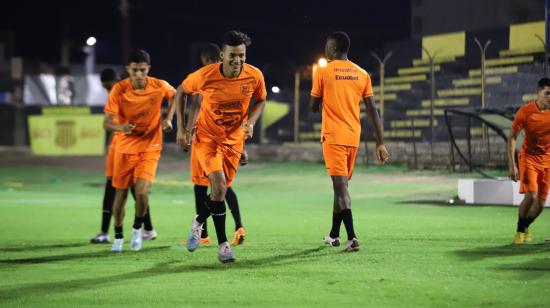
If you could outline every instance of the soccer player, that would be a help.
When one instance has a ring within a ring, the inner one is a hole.
[[[346,229],[348,237],[344,251],[359,251],[359,245],[354,229],[351,207],[351,200],[348,190],[348,182],[352,176],[357,151],[360,141],[361,126],[360,121],[360,103],[364,102],[370,123],[374,129],[376,141],[376,153],[378,160],[383,163],[390,157],[384,145],[380,120],[375,105],[370,76],[366,71],[348,59],[348,53],[350,45],[349,36],[344,32],[334,32],[328,36],[325,46],[325,54],[330,63],[325,67],[319,67],[314,73],[311,94],[312,98],[311,109],[316,112],[322,109],[322,121],[321,140],[324,159],[327,171],[332,180],[334,193],[332,227],[329,235],[325,237],[325,242],[333,246],[340,246],[339,231],[342,220]]]
[[[129,55],[129,62],[126,67],[129,77],[115,84],[109,95],[109,100],[104,109],[105,115],[104,126],[107,130],[120,133],[115,150],[112,184],[116,189],[113,207],[115,226],[115,238],[111,251],[121,252],[123,245],[123,229],[124,207],[129,187],[134,186],[136,194],[135,215],[130,245],[131,250],[140,250],[142,246],[142,233],[141,229],[148,206],[148,192],[155,175],[162,148],[162,128],[168,130],[171,126],[169,116],[161,122],[161,106],[164,99],[170,100],[168,115],[173,114],[174,105],[172,100],[176,90],[165,81],[148,76],[150,68],[150,55],[143,50],[132,50]]]
[[[208,207],[200,204],[199,214],[193,218],[191,232],[188,238],[187,247],[189,251],[194,251],[200,243],[202,226],[208,217],[212,215],[218,241],[218,257],[221,262],[233,262],[235,258],[225,233],[225,201],[227,187],[230,187],[236,173],[243,148],[245,138],[253,137],[253,127],[263,111],[267,94],[263,75],[259,69],[245,63],[247,48],[252,40],[244,33],[237,31],[230,31],[224,35],[221,52],[222,62],[205,66],[189,75],[178,88],[175,100],[177,104],[177,143],[186,149],[192,134],[186,127],[184,121],[186,95],[200,93],[203,97],[199,114],[195,123],[196,130],[193,136],[192,146],[196,152],[199,163],[209,181],[211,192],[207,202]],[[255,102],[249,113],[249,108],[251,97]]]
[[[112,215],[112,209],[116,190],[112,185],[112,178],[114,159],[114,151],[116,146],[116,142],[118,134],[111,134],[111,141],[109,145],[106,160],[106,168],[105,172],[106,176],[106,180],[103,201],[102,219],[100,232],[89,241],[93,244],[111,243],[108,234],[110,222]],[[108,92],[110,92],[115,83],[121,79],[115,70],[108,68],[101,71],[100,78],[102,85]],[[154,240],[157,236],[156,232],[153,228],[149,212],[150,212],[149,207],[144,218],[144,225],[143,240]],[[134,187],[131,188],[132,195],[135,199]]]
[[[197,157],[197,153],[192,146],[190,158],[190,170],[192,182],[194,183],[195,205],[197,214],[199,214],[199,210],[207,201],[207,192],[209,184],[209,180],[205,175]],[[246,235],[241,219],[237,195],[231,187],[227,187],[226,196],[225,196],[227,204],[231,211],[235,224],[235,233],[231,245],[239,245],[244,242]],[[200,58],[203,66],[221,62],[220,49],[216,44],[210,43],[201,50]],[[196,121],[200,108],[201,95],[194,95],[190,105],[187,125],[186,129],[190,131],[194,130],[193,126]],[[211,240],[208,234],[207,223],[205,220],[202,229],[200,244],[211,244]],[[240,160],[240,165],[244,165],[248,162],[246,150],[244,148]]]
[[[537,99],[522,106],[517,112],[509,134],[507,150],[509,173],[509,178],[514,181],[520,180],[520,192],[525,195],[518,209],[517,231],[513,239],[513,244],[522,244],[531,241],[531,233],[529,227],[541,213],[547,198],[550,180],[550,78],[543,78],[538,81],[537,90]],[[515,154],[516,140],[522,128],[525,136],[522,147],[518,156],[519,170],[516,166]]]

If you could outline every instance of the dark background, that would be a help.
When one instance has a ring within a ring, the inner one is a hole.
[[[353,41],[349,58],[371,70],[375,68],[369,53],[373,51],[381,51],[384,44],[391,41],[408,39],[410,35],[410,0],[386,1],[176,1],[129,0],[129,17],[130,47],[146,49],[152,56],[152,75],[165,79],[174,84],[178,83],[199,64],[197,52],[203,42],[219,42],[226,31],[236,29],[249,34],[253,42],[249,49],[247,62],[263,70],[268,85],[292,86],[294,71],[312,63],[323,54],[324,39],[333,30],[347,31]],[[60,60],[62,41],[71,42],[71,63],[83,63],[85,55],[81,50],[88,36],[96,36],[96,64],[122,65],[122,23],[118,0],[72,1],[9,1],[3,3],[0,21],[0,33],[10,41],[8,54],[35,61],[44,61],[57,66]]]

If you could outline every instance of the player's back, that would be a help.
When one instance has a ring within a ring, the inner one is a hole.
[[[320,68],[319,72],[323,74],[323,82],[326,95],[323,95],[328,104],[332,105],[333,103],[346,104],[359,102],[363,94],[368,82],[370,82],[370,77],[366,71],[351,61],[347,60],[334,60],[329,62],[325,68]]]
[[[360,121],[360,104],[363,97],[368,97],[373,95],[370,77],[366,71],[351,61],[347,60],[333,60],[326,67],[320,68],[316,71],[313,83],[312,96],[323,98],[322,116],[323,120],[322,129],[324,136],[329,142],[354,146],[358,146],[361,128]]]

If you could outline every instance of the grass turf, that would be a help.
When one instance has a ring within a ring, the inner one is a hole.
[[[178,244],[187,234],[194,211],[192,187],[187,174],[181,171],[159,172],[150,196],[152,217],[159,239],[145,243],[141,252],[130,251],[128,246],[133,210],[131,201],[127,206],[125,251],[120,254],[111,253],[108,245],[92,245],[87,242],[99,229],[104,178],[100,172],[38,166],[3,166],[0,170],[0,277],[0,307],[29,306],[54,307],[93,306],[241,306],[365,306],[374,307],[449,306],[542,307],[550,303],[550,245],[542,244],[544,237],[550,235],[550,216],[544,212],[533,226],[534,244],[519,246],[509,246],[515,228],[517,208],[501,206],[447,206],[442,202],[456,193],[456,175],[448,176],[431,172],[408,172],[398,167],[358,167],[350,186],[355,226],[361,245],[361,252],[347,254],[336,248],[324,246],[321,240],[331,227],[332,185],[322,165],[290,163],[286,164],[252,164],[241,169],[234,186],[239,198],[243,220],[248,236],[245,245],[233,248],[238,261],[233,264],[218,263],[216,245],[200,248],[191,254]],[[228,215],[228,235],[232,236],[233,221]],[[212,222],[209,230],[215,238]],[[340,234],[345,237],[343,225]]]

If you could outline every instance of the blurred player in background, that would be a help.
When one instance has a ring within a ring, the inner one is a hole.
[[[378,160],[384,163],[390,155],[384,146],[381,123],[375,105],[370,76],[366,71],[348,59],[348,53],[350,45],[349,36],[343,32],[334,32],[327,38],[325,46],[325,54],[330,63],[325,67],[319,67],[314,73],[311,93],[312,99],[312,111],[316,112],[322,109],[322,127],[321,138],[324,159],[327,171],[332,180],[334,194],[332,228],[329,235],[325,237],[325,242],[333,246],[340,246],[339,231],[342,220],[346,229],[348,237],[344,251],[359,251],[359,245],[354,229],[351,207],[351,200],[348,189],[348,182],[352,177],[357,151],[360,141],[361,126],[360,121],[360,104],[364,101],[369,120],[375,132],[376,144],[376,153]]]
[[[118,133],[114,133],[110,135],[111,140],[108,147],[106,162],[106,168],[105,172],[106,178],[105,188],[103,200],[102,216],[100,232],[89,241],[93,244],[110,243],[110,239],[108,235],[109,227],[112,214],[112,209],[116,190],[112,185],[112,178],[114,159],[114,153]],[[115,83],[121,79],[115,70],[108,68],[101,71],[100,78],[102,85],[108,92],[110,92]],[[144,220],[144,225],[143,240],[155,240],[157,235],[152,225],[150,214],[150,210],[148,207]],[[135,194],[133,186],[130,190],[135,201]]]
[[[523,244],[530,241],[532,237],[529,227],[542,212],[547,198],[550,180],[550,78],[543,78],[538,81],[537,88],[537,99],[522,106],[517,112],[509,134],[507,149],[509,176],[511,180],[516,181],[520,180],[520,192],[525,195],[518,209],[518,219],[516,233],[513,239],[513,244]],[[515,154],[516,140],[522,129],[524,130],[524,140],[518,158],[519,171],[516,165]]]
[[[165,81],[148,76],[150,68],[150,55],[143,50],[132,50],[129,55],[129,62],[126,67],[129,77],[115,84],[109,95],[109,100],[104,109],[105,115],[104,126],[106,130],[119,133],[114,155],[114,163],[112,184],[116,189],[113,208],[115,223],[115,239],[111,250],[117,252],[122,251],[123,243],[123,228],[124,208],[129,188],[134,186],[136,195],[135,216],[130,245],[131,250],[140,250],[142,246],[142,226],[149,203],[148,193],[155,175],[162,148],[162,130],[170,130],[172,126],[169,118],[175,107],[172,100],[176,90]],[[166,98],[169,102],[168,115],[166,119],[161,122],[161,111],[162,103]]]

